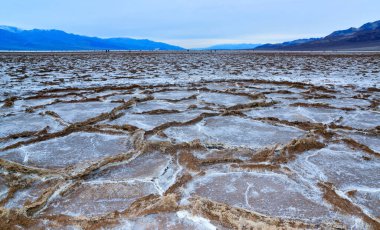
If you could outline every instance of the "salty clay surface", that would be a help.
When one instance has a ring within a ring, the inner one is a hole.
[[[342,54],[320,53],[190,52],[139,52],[112,53],[1,53],[0,59],[0,229],[380,229],[380,55],[373,53],[350,53]]]

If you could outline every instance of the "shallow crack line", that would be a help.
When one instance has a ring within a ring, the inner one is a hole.
[[[160,175],[158,177],[154,178],[153,179],[154,182],[156,187],[162,197],[164,195],[166,191],[159,185],[159,179],[165,175],[169,169],[171,167],[169,166],[173,164],[173,158],[171,158],[166,165],[161,171]],[[174,184],[176,182],[176,178],[180,170],[182,170],[182,168],[178,168],[180,169],[176,170],[172,176],[171,182],[169,182],[170,185]]]
[[[163,195],[165,191],[163,189],[159,184],[157,181],[158,179],[156,178],[152,180],[151,183],[153,183],[154,186],[158,192],[161,197]]]
[[[166,174],[166,173],[169,169],[170,164],[172,164],[172,159],[171,159],[166,166],[165,166],[160,175],[160,177]]]
[[[247,187],[245,192],[244,194],[245,198],[245,202],[248,208],[249,207],[251,210],[252,208],[251,204],[250,206],[248,195],[249,197],[249,191],[252,186],[253,188],[253,185],[247,182],[248,187]]]
[[[173,175],[172,178],[171,182],[168,184],[170,185],[163,194],[166,195],[170,194],[171,193],[175,193],[178,188],[182,187],[190,181],[192,180],[192,176],[191,175],[186,173],[179,178],[178,179],[180,172],[184,171],[183,170],[183,167],[180,165],[179,164],[177,159],[177,164],[178,168]]]
[[[320,181],[326,181],[327,177],[315,164],[310,161],[310,158],[314,158],[313,157],[318,155],[319,154],[318,150],[313,153],[306,156],[304,155],[300,156],[305,158],[303,159],[302,160],[302,166],[304,167],[298,168],[297,169],[297,165],[293,166],[290,170],[294,173],[298,171],[301,172],[295,177],[302,181],[303,184],[309,188],[310,188],[315,191],[320,191],[315,183],[315,180]],[[292,174],[293,177],[297,174]]]

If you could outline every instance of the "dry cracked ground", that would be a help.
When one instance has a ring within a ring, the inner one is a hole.
[[[271,53],[236,52],[198,53],[131,53],[58,53],[0,54],[0,229],[380,229],[380,54]]]

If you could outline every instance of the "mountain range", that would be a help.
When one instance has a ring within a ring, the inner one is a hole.
[[[301,51],[332,51],[336,50],[343,51],[380,51],[380,21],[375,21],[377,22],[367,23],[362,26],[358,28],[353,27],[345,30],[336,31],[325,37],[319,38],[303,39],[277,44],[265,44],[254,49],[257,50],[268,50]]]
[[[4,26],[0,26],[0,50],[23,51],[66,51],[70,50],[74,51],[87,50],[183,50],[182,47],[175,46],[164,43],[143,39],[121,38],[111,38],[105,39],[94,37],[83,36],[64,32],[59,30],[41,30],[37,29],[29,30],[24,30],[14,27]]]
[[[164,43],[143,39],[121,38],[109,38],[105,39],[96,37],[83,36],[69,33],[59,30],[39,30],[41,29],[25,30],[8,26],[0,26],[0,50],[19,51],[67,51],[71,50],[75,51],[92,50],[184,50],[184,48]],[[288,42],[277,44],[267,44],[263,45],[255,44],[225,44],[212,46],[200,50],[245,50],[250,49],[268,51],[272,50],[287,51],[357,51],[380,51],[380,21],[367,23],[357,29],[353,27],[345,30],[336,31],[325,37],[318,38],[300,39]]]

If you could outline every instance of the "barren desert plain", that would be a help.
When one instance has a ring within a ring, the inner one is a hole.
[[[0,229],[380,229],[380,53],[355,53],[311,52],[285,53],[243,51],[237,52],[183,52],[0,53]]]

